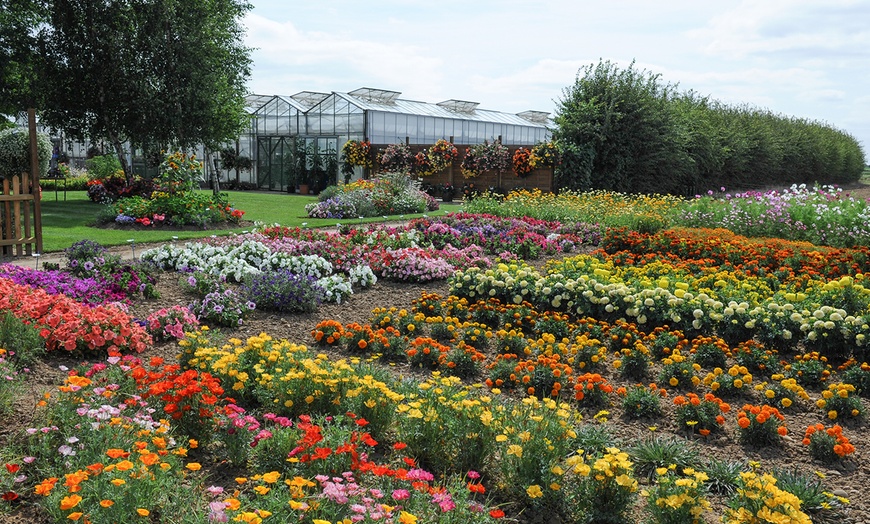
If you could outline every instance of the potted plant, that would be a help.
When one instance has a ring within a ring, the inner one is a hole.
[[[449,183],[438,184],[438,192],[443,202],[452,202],[457,190],[456,191],[456,187]]]

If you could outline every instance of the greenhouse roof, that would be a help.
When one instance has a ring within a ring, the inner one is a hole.
[[[477,109],[477,103],[457,100],[450,100],[436,104],[432,103],[402,99],[398,98],[399,93],[391,92],[397,95],[390,101],[376,101],[368,97],[364,98],[353,95],[361,90],[357,90],[347,93],[334,92],[334,94],[363,109],[368,110],[458,119],[538,127],[546,125],[540,121],[534,120],[510,113],[489,110]]]
[[[330,93],[303,91],[290,96],[250,94],[246,96],[246,108],[250,114],[259,112],[270,102],[277,99],[296,108],[300,112],[307,112],[332,95],[342,98],[363,110],[367,110],[446,118],[526,126],[544,127],[550,122],[549,113],[540,111],[526,111],[516,114],[477,108],[480,103],[453,99],[437,103],[432,103],[402,99],[399,92],[372,88],[361,88],[347,93],[334,92]]]

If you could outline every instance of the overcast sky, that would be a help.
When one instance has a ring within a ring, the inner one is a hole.
[[[320,1],[252,0],[254,8],[245,19],[248,46],[253,47],[254,68],[249,87],[252,93],[290,95],[300,91],[347,92],[363,86],[400,92],[401,98],[435,103],[454,98],[479,103],[481,108],[515,113],[527,110],[555,112],[566,88],[574,84],[579,70],[604,58],[625,68],[634,60],[637,68],[661,75],[661,80],[732,105],[748,105],[781,114],[825,122],[856,137],[870,157],[870,0],[718,0],[711,2],[684,0],[582,1],[443,0],[415,1]]]

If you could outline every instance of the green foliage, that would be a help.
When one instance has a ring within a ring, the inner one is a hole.
[[[5,312],[0,318],[0,349],[5,350],[5,353],[0,353],[0,358],[4,357],[20,369],[31,366],[45,353],[45,340],[41,337],[37,328],[25,323],[9,312]]]
[[[710,491],[718,494],[729,496],[733,494],[737,487],[737,480],[740,474],[745,469],[745,463],[741,462],[716,459],[712,458],[705,463],[701,468],[708,476],[708,485]]]
[[[43,190],[44,194],[46,192],[58,190],[59,191],[86,191],[88,187],[88,181],[90,180],[86,173],[81,175],[62,179],[54,179],[46,178],[40,179],[40,186]]]
[[[556,119],[555,137],[563,156],[563,166],[557,169],[556,182],[559,187],[575,189],[587,187],[620,191],[669,193],[689,195],[720,187],[745,188],[806,183],[841,184],[858,181],[864,169],[864,150],[852,135],[823,123],[779,115],[746,106],[730,107],[692,92],[678,93],[675,85],[663,83],[658,75],[635,69],[634,62],[623,70],[607,60],[582,68],[573,86],[566,88]]]
[[[630,387],[626,390],[622,401],[622,405],[625,416],[632,419],[645,418],[653,418],[661,415],[662,411],[660,403],[660,395],[658,391],[641,385],[636,385]]]
[[[13,115],[37,104],[32,84],[35,76],[35,67],[38,57],[36,36],[31,29],[43,22],[47,13],[47,3],[36,0],[3,1],[0,10],[0,115]],[[0,118],[0,130],[9,127],[5,118]]]
[[[795,469],[775,469],[772,473],[777,480],[777,486],[781,489],[796,496],[801,502],[801,510],[808,514],[814,523],[829,522],[842,522],[845,517],[844,510],[848,500],[831,494],[825,487],[819,478],[808,476]]]
[[[696,471],[692,468],[686,468],[677,473],[676,465],[672,464],[667,468],[658,468],[657,472],[658,476],[654,485],[643,494],[647,500],[647,511],[650,516],[650,522],[657,524],[696,524],[702,522],[701,514],[711,506],[707,498],[707,486],[704,482],[709,478],[705,473]]]
[[[30,173],[30,151],[29,134],[26,129],[13,128],[0,131],[0,178],[9,178],[19,175],[23,172]],[[44,176],[47,172],[52,149],[51,143],[47,135],[37,132],[37,151],[40,164],[40,176]]]
[[[608,60],[584,68],[573,86],[566,90],[555,120],[558,127],[554,133],[556,142],[593,147],[592,164],[589,175],[592,187],[625,192],[678,193],[687,180],[686,167],[690,162],[672,107],[672,101],[676,95],[675,86],[660,83],[659,75],[635,69],[634,63],[622,70]]]
[[[584,424],[577,429],[574,443],[576,448],[584,450],[587,455],[596,456],[602,454],[610,447],[617,446],[618,444],[610,430],[605,425],[598,425]]]
[[[42,123],[64,129],[71,138],[107,139],[123,164],[123,143],[149,151],[172,145],[186,150],[201,142],[213,149],[226,140],[235,138],[245,125],[244,97],[247,91],[245,83],[250,73],[250,50],[243,45],[244,31],[240,20],[252,6],[241,0],[195,1],[174,0],[143,4],[135,2],[85,3],[62,0],[54,3],[47,21],[39,30],[39,64],[37,82],[43,103]]]
[[[665,467],[674,464],[680,469],[696,467],[700,461],[697,449],[685,441],[670,437],[653,436],[644,439],[627,450],[635,466],[634,468],[636,475],[652,479],[655,475],[655,469]]]
[[[86,160],[85,164],[88,175],[91,180],[101,180],[110,178],[122,169],[121,163],[115,155],[97,155]]]

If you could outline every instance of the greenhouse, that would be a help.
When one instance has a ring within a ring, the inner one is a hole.
[[[252,119],[250,133],[239,138],[238,152],[255,160],[253,172],[241,174],[242,180],[255,184],[260,189],[291,191],[302,182],[317,190],[337,181],[342,146],[349,140],[367,140],[376,146],[403,142],[412,145],[431,145],[439,139],[445,139],[457,145],[469,145],[498,140],[507,145],[532,145],[549,139],[549,113],[529,111],[517,114],[479,109],[478,103],[458,100],[431,103],[401,99],[399,92],[365,88],[346,93],[323,93],[304,91],[291,96],[271,96],[251,95],[248,99]],[[235,175],[223,170],[220,179],[228,181]],[[357,168],[354,178],[362,177],[364,172]]]
[[[550,139],[548,112],[528,111],[516,114],[480,109],[477,102],[454,100],[432,103],[402,99],[399,92],[367,88],[362,88],[347,93],[303,91],[291,96],[253,94],[246,97],[247,111],[251,117],[249,130],[224,149],[235,149],[235,156],[250,160],[250,169],[223,169],[219,152],[198,148],[197,157],[205,160],[205,176],[208,181],[217,178],[222,186],[293,192],[302,184],[316,191],[339,181],[342,148],[347,141],[369,141],[375,150],[391,144],[404,143],[418,147],[430,146],[440,139],[448,140],[459,147],[499,140],[506,146],[529,146]],[[53,138],[57,147],[76,165],[83,166],[88,150],[95,144],[65,140],[62,134]],[[134,172],[144,176],[156,175],[155,167],[147,162],[139,150],[129,160]],[[357,166],[351,178],[360,178],[371,174]]]

